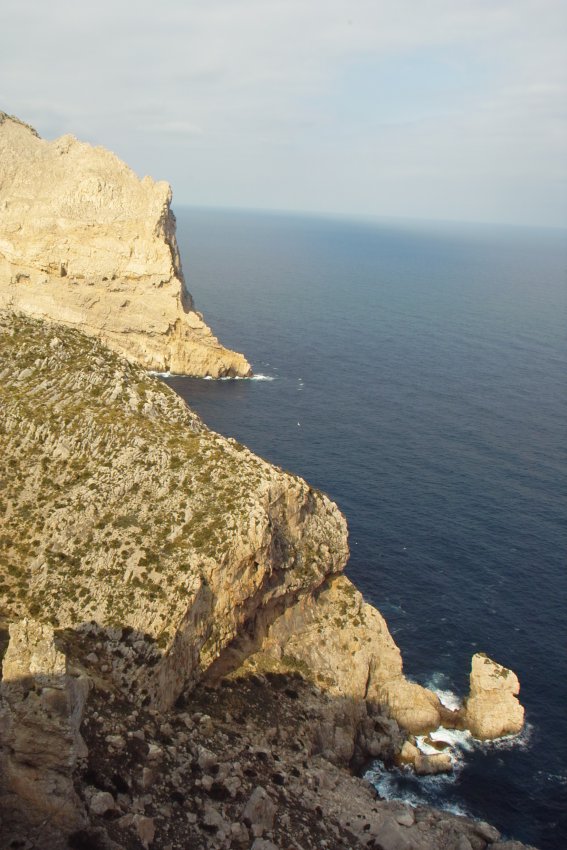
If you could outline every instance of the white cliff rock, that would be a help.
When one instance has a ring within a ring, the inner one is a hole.
[[[175,219],[170,208],[171,190],[168,183],[139,178],[111,152],[81,142],[69,135],[48,143],[23,123],[0,112],[0,306],[46,320],[64,323],[101,339],[112,349],[148,369],[200,376],[247,376],[251,369],[244,356],[223,348],[193,307],[192,299],[185,287],[175,235]]]
[[[509,734],[516,734],[521,731],[524,721],[524,709],[517,698],[520,688],[519,680],[513,671],[500,665],[482,653],[476,653],[472,659],[470,682],[470,694],[464,706],[464,724],[477,739],[490,739]]]

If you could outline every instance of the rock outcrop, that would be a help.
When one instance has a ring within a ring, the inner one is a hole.
[[[521,731],[524,723],[524,710],[517,698],[520,688],[518,679],[514,672],[502,666],[482,653],[476,653],[472,659],[470,682],[470,694],[465,703],[463,723],[477,739],[491,739],[510,734],[516,734]]]
[[[70,675],[66,657],[55,645],[53,627],[28,620],[10,625],[10,641],[3,663],[3,676],[0,688],[0,823],[5,839],[17,834],[22,827],[53,847],[66,847],[59,837],[86,825],[86,812],[74,789],[73,774],[80,758],[88,754],[79,730],[89,686],[87,677]]]
[[[388,707],[390,715],[407,732],[417,734],[437,728],[442,722],[454,726],[455,715],[444,707],[433,692],[404,678],[401,653],[391,636],[384,618],[374,607],[364,602],[362,596],[345,576],[335,576],[324,583],[314,594],[304,596],[297,604],[290,606],[270,625],[258,651],[252,655],[249,647],[242,647],[241,656],[246,658],[244,667],[254,670],[297,670],[316,684],[336,696],[349,696]]]
[[[50,142],[40,139],[32,128],[0,112],[0,305],[48,321],[64,323],[103,340],[110,348],[147,369],[199,376],[249,376],[250,366],[244,357],[220,345],[195,308],[185,285],[175,235],[175,219],[170,208],[171,190],[168,183],[139,178],[110,151],[79,142],[71,135]]]

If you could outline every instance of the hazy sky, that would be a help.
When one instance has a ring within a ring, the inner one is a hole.
[[[67,132],[114,150],[138,172],[172,182],[175,203],[319,211],[349,214],[567,225],[567,0],[200,0],[135,0],[99,0],[90,4],[72,0],[0,0],[0,109],[20,116],[48,139]]]

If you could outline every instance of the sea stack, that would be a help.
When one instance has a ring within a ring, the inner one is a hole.
[[[41,139],[30,126],[0,111],[0,306],[43,320],[62,323],[99,338],[113,350],[147,369],[197,376],[250,376],[251,368],[245,357],[222,346],[196,311],[184,280],[175,233],[175,218],[171,210],[171,190],[168,183],[138,176],[110,151],[81,142],[69,134],[51,142]]]
[[[524,721],[524,709],[516,697],[520,689],[519,680],[513,671],[502,666],[481,652],[472,657],[470,680],[470,693],[465,705],[464,724],[475,737],[481,739],[493,739],[508,734],[516,734],[521,731]]]

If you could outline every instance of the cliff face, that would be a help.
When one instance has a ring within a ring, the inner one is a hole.
[[[255,620],[271,618],[344,567],[348,555],[346,522],[332,501],[297,477],[271,466],[238,444],[209,431],[169,388],[80,333],[8,314],[0,322],[0,439],[2,474],[2,599],[10,621],[30,614],[62,628],[89,622],[137,631],[153,659],[151,664],[140,664],[131,672],[144,692],[159,705],[170,704],[241,630],[255,630]]]
[[[400,654],[384,621],[341,573],[348,557],[346,522],[335,504],[304,481],[265,462],[234,441],[211,432],[165,384],[78,331],[7,312],[0,315],[0,624],[10,626],[11,641],[4,661],[0,703],[0,827],[15,825],[14,841],[33,840],[25,846],[64,850],[70,832],[81,833],[72,846],[161,850],[190,837],[196,847],[273,849],[262,836],[278,835],[283,847],[301,839],[303,847],[333,846],[333,834],[343,836],[336,847],[368,846],[366,822],[353,827],[351,812],[368,810],[371,799],[330,765],[360,764],[369,757],[396,758],[406,734],[462,721],[461,715],[449,717],[434,694],[404,679]],[[372,837],[387,850],[403,847],[483,850],[499,840],[495,830],[448,823],[446,816],[412,816],[401,806],[367,815]],[[196,688],[223,680],[225,697],[202,695],[202,703],[218,707],[215,721],[196,709]],[[322,759],[310,778],[309,794],[303,793],[301,773],[310,757]],[[270,790],[255,785],[259,758],[266,767],[262,775]],[[291,824],[289,814],[302,809],[302,823]],[[258,740],[279,748],[256,753]],[[420,769],[437,770],[417,753]],[[321,832],[319,808],[331,825]],[[468,713],[477,717],[483,708],[474,702]],[[172,810],[172,800],[185,802],[183,808]]]
[[[104,148],[94,148],[67,135],[50,143],[43,140],[28,126],[0,112],[0,305],[41,319],[65,323],[101,339],[115,351],[149,369],[201,376],[246,376],[251,368],[243,356],[223,348],[193,307],[192,299],[185,286],[175,235],[175,220],[170,208],[171,192],[168,183],[138,178],[124,163]]]

